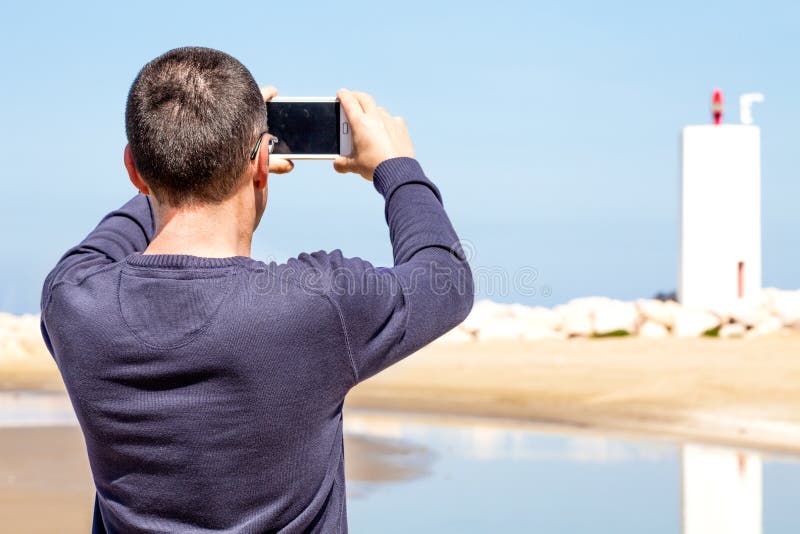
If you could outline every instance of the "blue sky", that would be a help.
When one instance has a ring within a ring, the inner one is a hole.
[[[379,102],[407,119],[420,161],[440,187],[457,230],[470,244],[482,296],[549,306],[577,296],[597,294],[629,299],[675,288],[677,269],[679,132],[683,125],[708,122],[710,92],[720,86],[728,97],[727,119],[736,121],[740,92],[762,91],[767,101],[753,109],[763,137],[763,219],[764,285],[800,288],[799,173],[800,76],[796,58],[800,43],[800,8],[795,2],[503,2],[335,2],[279,3],[197,2],[53,3],[28,2],[4,7],[0,30],[3,77],[0,86],[0,220],[4,249],[0,262],[0,311],[36,312],[40,282],[60,254],[89,231],[103,214],[123,203],[133,192],[122,167],[124,103],[129,86],[142,64],[170,48],[200,44],[229,52],[248,66],[259,83],[277,85],[283,95],[331,95],[341,86],[373,92]],[[335,175],[328,162],[300,162],[292,175],[271,178],[269,210],[254,240],[254,257],[283,260],[302,251],[337,248],[384,265],[392,259],[379,196],[360,177]],[[524,279],[536,292],[514,290],[514,281]]]

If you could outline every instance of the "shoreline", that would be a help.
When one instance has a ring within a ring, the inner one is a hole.
[[[502,342],[446,345],[433,344],[390,369],[355,387],[344,405],[350,408],[501,418],[588,430],[707,443],[796,455],[800,454],[800,389],[792,386],[800,383],[800,334],[744,340],[692,339],[647,340],[638,338],[523,342]]]
[[[690,441],[800,455],[800,375],[800,332],[747,339],[685,338],[646,339],[640,337],[522,341],[436,342],[353,389],[344,404],[349,409],[492,418],[602,432]],[[64,388],[52,357],[44,350],[24,358],[0,360],[0,390],[63,392]]]

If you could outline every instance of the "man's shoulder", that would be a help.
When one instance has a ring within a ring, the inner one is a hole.
[[[43,285],[43,294],[52,296],[55,292],[61,292],[80,287],[89,282],[103,284],[115,280],[121,267],[124,262],[115,262],[103,261],[103,258],[96,257],[81,262],[79,258],[68,258],[59,263],[47,276]],[[42,302],[43,307],[48,303]]]
[[[295,257],[290,259],[284,264],[287,268],[300,272],[312,270],[323,271],[334,269],[346,263],[346,259],[340,249],[335,249],[331,251],[320,250],[315,252],[304,252],[299,254]]]
[[[262,283],[271,285],[278,282],[283,289],[299,289],[310,294],[322,294],[329,290],[332,276],[347,265],[348,261],[339,248],[331,251],[320,250],[315,252],[303,252],[283,263],[255,261],[250,264],[250,269],[256,279],[260,279]]]
[[[339,283],[361,277],[367,271],[371,271],[375,269],[371,263],[358,257],[346,257],[340,249],[329,251],[320,250],[312,253],[302,253],[277,267],[277,273],[283,277],[292,279],[301,285],[304,289],[329,290]]]

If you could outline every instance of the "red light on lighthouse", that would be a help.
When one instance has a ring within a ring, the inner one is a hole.
[[[711,111],[712,109],[712,114],[715,125],[720,125],[722,120],[723,108],[723,102],[722,91],[719,89],[715,89],[713,93]]]

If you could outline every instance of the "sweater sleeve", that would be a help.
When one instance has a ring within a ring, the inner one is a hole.
[[[147,196],[138,194],[120,208],[106,215],[97,226],[81,243],[67,251],[61,258],[45,280],[42,293],[41,306],[43,314],[48,303],[53,286],[62,282],[77,283],[91,271],[109,264],[119,262],[132,253],[143,251],[151,241],[155,228],[154,219],[151,205]]]
[[[470,269],[455,232],[444,210],[438,189],[425,175],[417,162],[409,158],[395,158],[382,163],[374,172],[374,186],[385,198],[385,212],[394,254],[394,267],[380,268],[358,258],[343,258],[340,253],[327,256],[333,268],[329,293],[341,317],[356,382],[362,381],[404,358],[448,331],[464,320],[473,304],[473,282]]]

